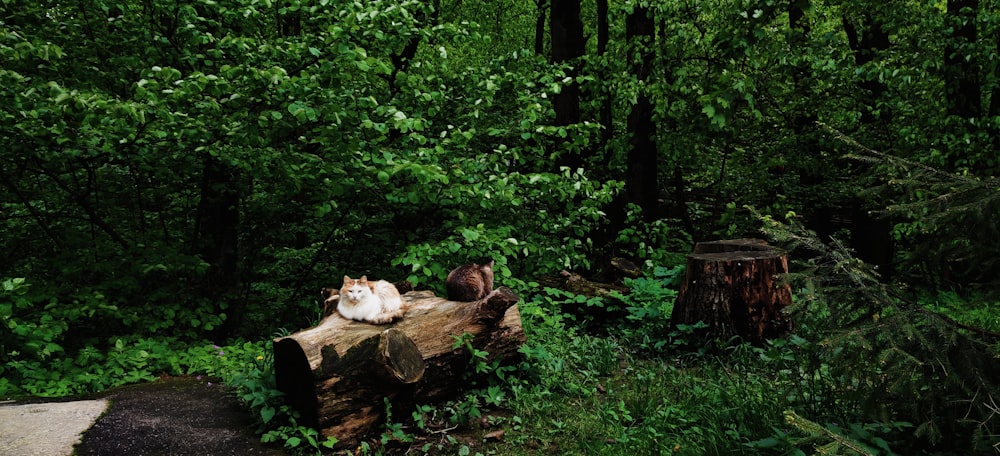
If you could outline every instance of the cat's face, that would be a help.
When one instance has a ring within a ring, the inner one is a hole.
[[[365,276],[360,279],[352,279],[345,275],[343,285],[340,291],[341,298],[351,302],[356,302],[362,300],[372,292]]]

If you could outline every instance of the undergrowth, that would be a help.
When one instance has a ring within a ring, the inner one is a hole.
[[[386,400],[384,425],[347,454],[581,454],[775,455],[824,454],[993,454],[1000,446],[997,430],[993,376],[1000,351],[980,341],[997,330],[996,302],[984,296],[942,292],[908,298],[877,282],[839,246],[815,244],[779,227],[780,239],[799,242],[822,255],[806,260],[792,276],[796,332],[757,347],[735,341],[704,340],[700,325],[668,325],[683,266],[647,264],[646,276],[625,281],[631,292],[596,299],[510,280],[523,299],[519,305],[526,337],[518,365],[487,363],[488,354],[473,347],[464,335],[455,335],[454,348],[470,352],[465,389],[449,401],[403,409]],[[262,439],[295,454],[330,454],[337,440],[298,424],[296,412],[283,405],[275,384],[270,341],[184,342],[175,338],[116,338],[69,350],[57,342],[69,326],[54,325],[43,331],[18,331],[11,322],[43,328],[21,315],[18,320],[7,319],[0,396],[71,396],[168,375],[202,375],[222,379],[257,418]],[[25,302],[24,281],[4,281],[2,311],[35,304]],[[974,383],[957,377],[968,372],[983,373]]]

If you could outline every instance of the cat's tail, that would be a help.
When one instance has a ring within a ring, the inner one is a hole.
[[[406,308],[401,308],[391,312],[387,312],[381,313],[373,318],[368,320],[370,323],[377,324],[385,324],[392,323],[401,319],[402,319],[406,312]]]

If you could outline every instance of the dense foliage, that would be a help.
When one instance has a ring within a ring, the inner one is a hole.
[[[874,2],[829,0],[610,2],[249,0],[219,1],[0,0],[0,274],[0,395],[66,396],[154,378],[161,373],[218,375],[237,388],[264,423],[291,422],[264,435],[292,446],[322,447],[315,433],[296,426],[271,387],[266,342],[270,335],[315,323],[319,287],[336,286],[344,273],[404,281],[438,291],[451,266],[490,257],[497,262],[497,281],[521,292],[528,343],[523,366],[492,367],[464,401],[414,411],[409,429],[431,430],[439,420],[468,423],[484,407],[511,407],[507,427],[522,432],[503,443],[547,451],[567,427],[582,437],[569,452],[789,452],[815,444],[840,451],[911,454],[929,442],[938,453],[990,452],[998,446],[996,282],[1000,105],[998,3],[978,0]],[[696,240],[753,235],[763,226],[777,242],[804,249],[797,291],[798,334],[771,347],[707,344],[668,322],[682,257]],[[567,268],[610,280],[610,257],[625,256],[642,263],[647,277],[626,281],[633,293],[606,300],[538,289],[535,278]],[[413,438],[400,427],[410,411],[396,411],[381,447]],[[566,401],[582,406],[591,416],[567,415]]]

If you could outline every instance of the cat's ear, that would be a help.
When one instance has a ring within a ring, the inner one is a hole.
[[[360,282],[365,283],[368,281],[366,275],[363,275],[359,280]]]
[[[349,276],[345,275],[343,279],[344,282],[346,283],[351,281],[352,280]]]
[[[494,265],[494,260],[491,259],[489,262],[484,265],[486,267],[492,269]]]

